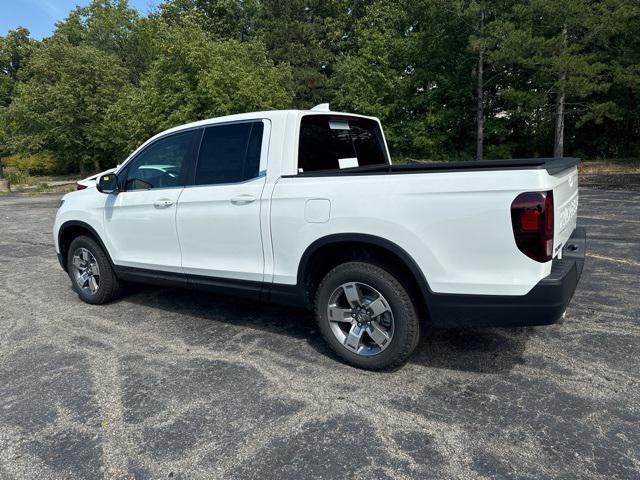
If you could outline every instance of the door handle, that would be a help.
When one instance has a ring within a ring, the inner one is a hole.
[[[234,197],[230,200],[232,204],[237,205],[245,205],[250,204],[257,200],[258,199],[254,196],[246,194],[242,194],[244,195],[239,195]]]
[[[174,203],[173,200],[167,199],[159,199],[154,202],[154,207],[158,209],[161,209],[170,207]]]

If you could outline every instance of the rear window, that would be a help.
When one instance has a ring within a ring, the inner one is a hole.
[[[298,172],[302,173],[323,170],[331,170],[388,164],[387,158],[382,135],[378,122],[365,118],[324,115],[307,115],[302,118],[299,143],[298,162]]]

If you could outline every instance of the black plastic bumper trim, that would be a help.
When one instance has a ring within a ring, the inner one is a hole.
[[[486,327],[504,327],[546,325],[557,322],[563,315],[575,291],[583,270],[586,251],[586,232],[584,228],[576,228],[564,247],[562,259],[554,259],[550,275],[541,280],[530,292],[523,296],[466,295],[454,294],[442,294],[430,293],[429,298],[429,309],[433,326],[441,328]]]
[[[259,300],[262,296],[263,284],[260,282],[230,279],[200,276],[175,272],[168,272],[144,269],[132,267],[114,266],[115,272],[118,277],[123,280],[133,282],[168,287],[172,287],[201,290],[222,294],[226,294]]]

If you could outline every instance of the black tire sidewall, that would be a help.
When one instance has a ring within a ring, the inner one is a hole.
[[[344,360],[357,367],[376,370],[396,367],[405,362],[417,345],[419,336],[419,323],[414,306],[405,288],[393,275],[383,268],[374,264],[362,262],[350,262],[336,267],[327,274],[321,283],[316,294],[315,311],[319,328],[325,339],[336,353]],[[349,282],[359,282],[367,284],[379,291],[389,303],[394,317],[394,334],[390,345],[383,351],[376,355],[369,357],[358,355],[346,349],[333,334],[328,319],[326,310],[331,293],[341,285]]]
[[[72,283],[73,288],[81,299],[85,302],[92,304],[101,304],[110,301],[113,297],[117,280],[114,276],[110,262],[103,250],[93,239],[87,236],[80,236],[73,240],[69,247],[67,259],[67,271]],[[84,291],[78,286],[74,277],[73,268],[73,260],[74,252],[80,248],[85,248],[91,252],[98,264],[100,274],[98,290],[95,294],[91,294]]]

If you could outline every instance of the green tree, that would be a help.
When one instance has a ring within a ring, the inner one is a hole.
[[[256,42],[220,41],[210,37],[196,26],[180,25],[165,28],[159,41],[163,54],[154,61],[138,87],[130,86],[109,111],[107,123],[111,138],[118,142],[122,152],[130,150],[154,133],[181,124],[206,118],[255,110],[284,108],[290,105],[292,94],[290,70],[285,66],[275,66],[268,57],[264,46]]]
[[[29,32],[26,28],[18,27],[17,29],[9,31],[5,37],[0,37],[0,118],[2,115],[2,111],[8,106],[11,101],[18,78],[18,74],[22,67],[32,44],[32,41],[29,36]],[[0,123],[0,180],[4,177],[2,157],[8,154],[6,144],[6,128]]]
[[[601,20],[593,26],[592,34],[595,41],[592,48],[602,63],[607,65],[609,88],[595,93],[584,100],[589,107],[569,132],[569,137],[574,139],[573,144],[575,153],[581,156],[615,157],[640,156],[640,3],[628,0],[609,0],[597,6],[600,11],[596,14]]]
[[[435,0],[397,0],[393,2],[380,1],[368,7],[366,16],[357,23],[354,34],[355,53],[338,61],[331,83],[336,92],[335,103],[342,109],[379,115],[385,124],[388,138],[395,155],[437,159],[456,157],[469,158],[475,133],[472,113],[475,109],[473,69],[477,59],[469,48],[469,31],[466,19],[459,14],[452,14],[451,5]]]
[[[261,3],[257,0],[170,0],[160,5],[159,14],[162,19],[171,25],[180,25],[186,20],[194,22],[210,35],[222,40],[231,40],[246,41],[254,37],[255,25]]]
[[[54,37],[63,39],[76,46],[85,45],[93,47],[116,56],[129,71],[129,75],[132,82],[137,83],[152,61],[159,53],[156,48],[155,37],[159,26],[156,20],[140,16],[137,11],[129,6],[128,0],[93,0],[90,4],[84,7],[77,7],[70,13],[66,19],[56,24]]]
[[[270,58],[278,64],[291,65],[295,88],[294,101],[295,106],[306,108],[328,100],[332,94],[327,82],[331,75],[336,59],[347,54],[351,46],[353,28],[357,21],[364,13],[369,0],[208,0],[168,0],[159,6],[160,16],[171,24],[176,25],[187,20],[196,22],[203,30],[217,38],[242,41],[259,40],[265,44]]]
[[[126,83],[127,72],[115,56],[86,45],[76,46],[62,40],[45,40],[31,55],[28,62],[22,69],[12,102],[4,111],[0,120],[5,126],[7,147],[14,153],[51,152],[64,170],[72,171],[78,169],[83,173],[88,169],[100,170],[102,163],[111,163],[114,154],[113,143],[103,128],[103,119],[108,107],[115,102]]]
[[[611,84],[611,73],[608,59],[599,54],[601,44],[608,41],[615,18],[615,9],[610,7],[617,2],[592,2],[588,0],[569,0],[561,2],[550,0],[533,0],[525,3],[518,3],[503,19],[492,26],[497,46],[491,54],[492,60],[508,69],[520,71],[503,90],[502,94],[505,99],[513,102],[510,109],[528,116],[527,122],[534,127],[534,133],[554,140],[548,142],[555,156],[564,156],[567,119],[579,123],[590,119],[601,118],[613,114],[607,102],[594,102],[596,95],[607,91]]]
[[[343,56],[336,63],[329,87],[334,91],[332,103],[334,109],[356,112],[380,117],[384,123],[388,142],[394,147],[406,151],[405,146],[399,137],[400,132],[395,129],[396,123],[402,123],[405,100],[405,89],[406,76],[401,75],[405,64],[399,54],[406,47],[404,38],[401,33],[409,22],[408,16],[396,5],[385,2],[378,2],[372,6],[369,12],[354,26],[351,40],[354,45],[354,54]]]
[[[18,78],[18,73],[23,65],[29,50],[32,43],[27,29],[19,26],[17,29],[9,31],[5,37],[0,37],[0,107],[7,106],[10,102],[12,96],[13,90]]]
[[[291,66],[295,85],[295,106],[307,108],[329,100],[331,94],[327,82],[332,73],[335,61],[349,36],[347,29],[348,23],[361,10],[357,9],[350,10],[347,2],[336,0],[263,0],[256,24],[256,36],[265,43],[270,56],[278,64],[283,63]]]
[[[73,45],[90,45],[118,56],[127,51],[130,36],[139,18],[137,11],[129,7],[127,0],[93,0],[88,6],[74,8],[66,19],[56,24],[55,36],[64,38]]]

